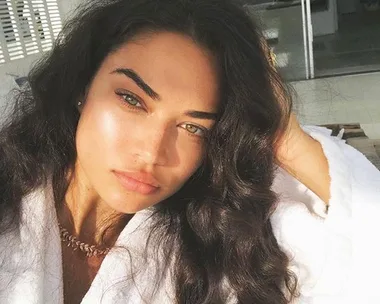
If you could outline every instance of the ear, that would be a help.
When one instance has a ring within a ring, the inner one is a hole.
[[[81,113],[84,105],[84,102],[87,98],[88,93],[89,89],[89,86],[86,86],[83,96],[80,97],[78,102],[77,103],[77,108],[79,112],[80,113]]]
[[[80,114],[82,112],[83,104],[83,102],[82,101],[78,101],[77,106],[77,108]]]

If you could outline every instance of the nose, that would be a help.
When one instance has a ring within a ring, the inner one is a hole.
[[[138,144],[135,148],[136,158],[141,162],[148,166],[160,165],[161,166],[167,165],[171,156],[172,152],[175,151],[175,140],[176,136],[175,132],[176,128],[172,126],[168,123],[158,123],[154,124],[149,124],[148,126],[144,126],[143,132],[139,132],[139,137],[137,140]]]

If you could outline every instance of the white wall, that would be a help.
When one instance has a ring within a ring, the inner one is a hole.
[[[64,22],[69,18],[70,18],[72,14],[75,9],[82,1],[83,0],[58,0],[58,4],[60,9],[62,21]]]

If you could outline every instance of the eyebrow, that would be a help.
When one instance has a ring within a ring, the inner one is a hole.
[[[127,76],[129,78],[135,82],[137,86],[141,88],[145,93],[153,99],[156,100],[160,100],[160,98],[159,94],[154,91],[134,70],[126,68],[117,68],[117,69],[111,72],[111,74],[119,74]]]
[[[192,111],[187,111],[185,114],[190,117],[198,119],[212,120],[216,120],[217,118],[217,113],[212,113],[208,112],[198,111],[190,110]]]

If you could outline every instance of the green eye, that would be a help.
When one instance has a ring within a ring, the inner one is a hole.
[[[199,129],[199,128],[195,126],[190,124],[186,124],[186,125],[185,127],[188,132],[195,134]]]
[[[183,124],[182,127],[192,135],[199,136],[199,137],[203,137],[205,135],[206,131],[204,128],[191,124]]]
[[[130,105],[136,107],[141,107],[141,105],[139,101],[133,96],[129,94],[123,94],[122,96],[125,101]]]
[[[127,104],[127,106],[139,108],[142,108],[143,106],[139,100],[140,99],[133,94],[126,91],[116,91],[115,94],[121,98],[123,102]]]

